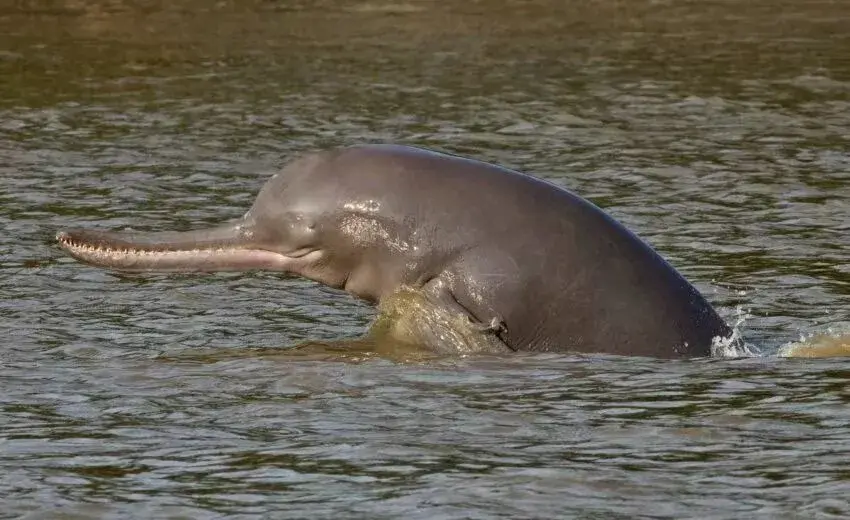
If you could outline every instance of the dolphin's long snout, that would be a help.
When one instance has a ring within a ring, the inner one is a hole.
[[[123,271],[181,272],[200,271],[208,272],[223,271],[241,271],[257,269],[285,270],[286,256],[261,248],[254,238],[253,232],[242,221],[216,227],[183,232],[168,232],[100,231],[85,229],[73,229],[58,232],[56,238],[62,248],[70,255],[80,261],[105,268]]]

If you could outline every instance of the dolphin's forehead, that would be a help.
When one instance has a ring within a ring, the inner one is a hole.
[[[432,170],[445,166],[441,157],[410,152],[403,148],[367,148],[351,147],[304,156],[287,165],[278,173],[270,178],[260,191],[249,213],[261,224],[278,225],[291,222],[294,215],[301,215],[327,232],[333,229],[340,231],[345,222],[354,236],[383,235],[373,222],[380,222],[383,228],[412,228],[407,219],[420,217],[424,206],[441,205],[439,200],[422,199],[423,191],[428,194],[427,185],[435,179]]]
[[[252,206],[251,213],[257,216],[272,216],[286,212],[299,211],[299,206],[314,205],[327,199],[328,185],[326,161],[321,154],[311,154],[300,158],[288,164],[280,171],[269,178],[260,190]]]
[[[306,160],[298,160],[270,178],[262,188],[254,203],[253,212],[258,215],[271,215],[282,212],[296,212],[334,215],[345,214],[374,215],[386,210],[390,202],[403,194],[389,189],[382,178],[387,176],[380,169],[353,158],[332,160],[323,156],[317,157],[311,156]]]
[[[287,175],[285,171],[274,174],[261,188],[253,204],[254,211],[263,211],[276,209],[281,207],[287,203],[287,199],[290,194],[291,180]]]

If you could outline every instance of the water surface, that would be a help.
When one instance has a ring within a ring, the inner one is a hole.
[[[844,359],[787,359],[776,357],[782,346],[816,334],[828,339],[850,333],[850,61],[849,4],[818,0],[562,2],[552,0],[455,2],[93,1],[22,1],[0,8],[0,321],[6,339],[0,358],[0,493],[3,518],[684,518],[840,518],[850,514],[846,491],[850,474],[849,362]],[[358,337],[375,316],[370,307],[312,282],[263,273],[124,277],[78,264],[63,256],[52,241],[57,229],[72,226],[184,230],[242,215],[267,177],[298,152],[336,145],[385,141],[419,145],[493,161],[553,180],[591,199],[645,238],[688,277],[762,356],[736,360],[665,361],[599,356],[550,355],[401,361],[360,353],[291,355],[292,344]]]

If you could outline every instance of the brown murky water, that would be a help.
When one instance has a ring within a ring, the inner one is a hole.
[[[571,2],[486,0],[459,2],[107,1],[12,1],[0,6],[0,319],[6,340],[0,358],[0,518],[685,518],[844,518],[849,514],[850,360],[778,357],[803,337],[802,353],[845,354],[850,324],[850,30],[850,3],[812,0]],[[594,200],[648,240],[699,287],[762,357],[678,362],[595,356],[530,356],[429,360],[401,363],[357,351],[346,355],[285,354],[297,342],[357,337],[373,318],[373,310],[336,291],[270,274],[122,277],[73,263],[51,243],[56,229],[73,225],[162,229],[208,224],[243,214],[267,176],[296,152],[369,140],[408,143],[469,155],[551,178]]]

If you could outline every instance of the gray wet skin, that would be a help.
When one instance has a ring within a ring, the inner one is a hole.
[[[149,233],[67,230],[56,235],[63,249],[80,261],[120,271],[216,271],[261,269],[294,273],[376,303],[404,286],[422,290],[432,305],[467,318],[481,332],[495,335],[512,351],[572,351],[672,358],[710,355],[711,338],[729,336],[731,331],[696,289],[650,247],[600,209],[575,194],[540,179],[486,163],[408,147],[377,145],[345,148],[301,156],[268,181],[247,214],[238,221],[204,231]]]

